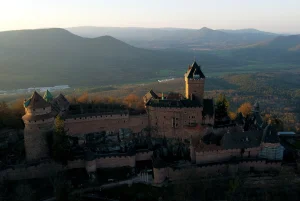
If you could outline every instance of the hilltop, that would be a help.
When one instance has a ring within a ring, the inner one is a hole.
[[[97,37],[105,35],[110,35],[121,40],[138,47],[158,49],[175,48],[195,50],[206,50],[227,49],[245,46],[258,43],[275,38],[277,34],[260,31],[254,29],[234,30],[215,30],[205,27],[198,29],[155,28],[136,28],[126,27],[122,28],[118,27],[74,27],[66,29],[73,33],[85,37]]]
[[[120,83],[145,81],[160,77],[173,76],[177,74],[182,74],[187,64],[192,62],[195,54],[191,52],[171,51],[160,51],[148,50],[134,47],[110,36],[103,36],[95,38],[84,38],[73,34],[63,29],[40,29],[36,30],[28,30],[0,32],[0,90],[15,88],[20,88],[49,86],[65,84],[73,86],[89,86],[106,84],[111,83]],[[213,67],[220,65],[218,64],[236,66],[235,61],[228,61],[206,53],[197,53],[196,57],[201,58],[202,63],[206,63]]]
[[[42,87],[58,85],[69,85],[73,87],[131,83],[142,82],[150,82],[161,78],[178,77],[183,74],[189,64],[196,58],[203,67],[204,71],[207,75],[220,75],[233,72],[253,72],[271,70],[275,67],[280,70],[290,67],[299,68],[300,59],[298,54],[299,44],[299,36],[280,36],[268,41],[254,45],[228,50],[203,51],[196,45],[203,39],[194,41],[194,35],[185,38],[185,34],[175,36],[180,37],[191,44],[195,44],[192,51],[188,49],[175,47],[162,50],[152,50],[135,47],[108,35],[92,38],[86,38],[73,34],[66,30],[54,28],[55,29],[43,29],[0,32],[0,90],[34,87]],[[220,31],[212,30],[208,28],[203,28],[193,33],[211,43],[217,43],[227,38],[228,34]],[[168,38],[161,38],[161,45],[169,42]]]

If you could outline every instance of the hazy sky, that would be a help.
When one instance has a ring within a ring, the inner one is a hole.
[[[191,28],[197,29],[204,26],[215,29],[230,29],[255,28],[267,31],[280,32],[300,33],[300,0],[0,0],[0,31],[8,30],[53,27],[94,26],[136,27],[168,27]]]

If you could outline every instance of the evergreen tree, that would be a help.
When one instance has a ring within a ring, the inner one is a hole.
[[[71,148],[70,143],[66,134],[66,132],[64,128],[64,123],[63,119],[59,116],[57,116],[55,120],[55,128],[53,138],[53,142],[52,151],[53,159],[58,162],[64,164],[62,165],[66,165],[71,153]]]
[[[224,94],[220,94],[217,99],[216,102],[215,112],[216,114],[216,118],[220,118],[220,119],[224,117],[227,117],[228,116],[229,102],[226,98]]]

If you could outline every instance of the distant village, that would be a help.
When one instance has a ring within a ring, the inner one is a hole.
[[[147,177],[143,177],[141,181],[157,186],[163,186],[169,182],[187,179],[193,177],[198,178],[210,176],[235,175],[241,172],[245,173],[262,172],[280,172],[293,166],[297,171],[298,145],[299,135],[292,132],[287,132],[278,129],[272,120],[265,121],[261,116],[259,102],[253,103],[251,112],[246,116],[239,112],[234,120],[229,117],[226,106],[226,100],[215,100],[204,97],[205,76],[200,65],[195,62],[189,65],[184,76],[185,82],[185,94],[175,93],[160,94],[151,90],[143,97],[144,109],[136,111],[124,108],[109,110],[96,105],[82,104],[71,104],[62,93],[55,97],[51,94],[52,88],[46,90],[43,96],[35,91],[30,98],[24,100],[25,115],[21,118],[26,126],[23,132],[15,133],[9,130],[1,131],[1,141],[0,148],[5,149],[9,143],[15,143],[19,138],[24,138],[26,159],[22,159],[15,156],[9,156],[0,163],[0,181],[16,180],[46,177],[55,172],[77,169],[85,169],[92,181],[98,169],[109,168],[129,167],[132,171],[130,175],[138,175],[141,170],[147,170]],[[61,133],[65,132],[70,149],[70,153],[63,164],[53,159],[53,147],[49,144],[54,136],[58,129],[57,121],[60,121]],[[294,157],[293,163],[286,161],[290,154]],[[59,86],[55,88],[68,88],[68,86]]]

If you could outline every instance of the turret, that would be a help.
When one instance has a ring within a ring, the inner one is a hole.
[[[25,124],[24,135],[25,146],[26,156],[27,161],[32,161],[41,159],[49,157],[49,151],[48,138],[52,134],[54,126],[54,121],[56,113],[52,111],[50,103],[48,103],[35,91],[30,99],[24,101],[25,114],[22,118]]]
[[[254,105],[253,106],[253,111],[256,112],[260,112],[260,107],[258,102],[256,101]]]
[[[46,102],[51,103],[53,101],[53,97],[51,93],[47,90],[44,95],[43,98]]]
[[[205,77],[202,71],[200,66],[195,62],[191,65],[189,66],[187,71],[185,74],[185,95],[187,99],[197,100],[198,101],[202,104],[203,104],[204,93]]]

